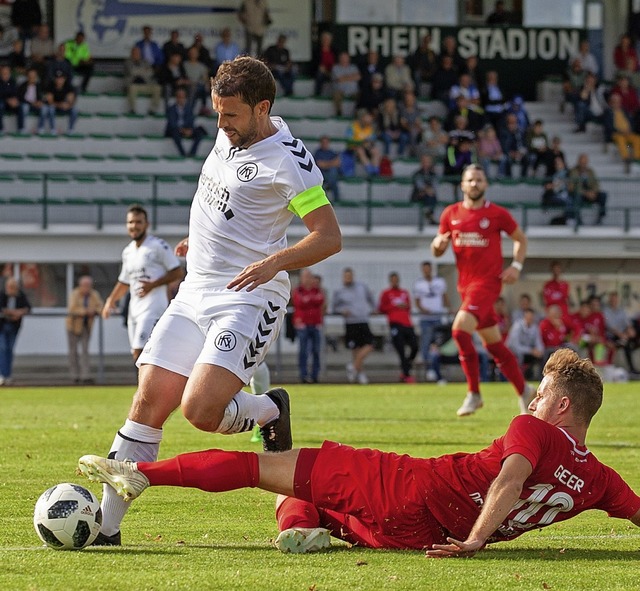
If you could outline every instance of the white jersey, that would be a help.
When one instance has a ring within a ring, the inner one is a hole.
[[[129,285],[131,297],[129,307],[129,317],[138,318],[147,314],[154,314],[158,319],[168,305],[168,299],[166,286],[161,286],[152,290],[143,297],[139,297],[137,294],[141,281],[153,281],[165,276],[167,272],[180,266],[180,262],[167,242],[153,235],[148,235],[138,248],[135,241],[131,241],[124,249],[122,253],[122,268],[118,278],[119,282]]]
[[[425,278],[420,279],[415,283],[413,293],[414,297],[418,300],[421,307],[430,311],[425,315],[441,315],[446,312],[443,301],[443,297],[447,290],[447,286],[445,280],[440,277],[433,277],[430,281]]]
[[[329,203],[322,189],[323,177],[312,156],[300,140],[293,138],[286,123],[279,117],[271,117],[278,132],[244,149],[232,146],[224,133],[219,133],[214,147],[204,163],[190,211],[189,240],[186,283],[196,286],[223,286],[247,266],[285,248],[287,244],[286,231],[295,213],[302,217],[317,207]],[[290,291],[288,274],[282,271],[261,287],[288,298]]]

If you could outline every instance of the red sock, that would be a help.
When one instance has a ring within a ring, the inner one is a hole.
[[[480,393],[479,380],[479,364],[477,352],[473,343],[472,334],[457,329],[452,331],[452,335],[458,347],[460,363],[467,380],[468,388],[469,392]]]
[[[486,346],[489,353],[493,356],[498,368],[514,387],[519,395],[523,393],[525,386],[525,380],[516,357],[506,346],[502,341],[500,341]]]
[[[228,451],[214,449],[205,451],[182,454],[167,460],[155,462],[138,462],[137,466],[139,471],[146,475],[152,486],[166,485],[197,488],[210,492],[222,492],[247,487],[256,487],[259,481],[259,466],[257,453],[251,452]]]
[[[320,517],[316,508],[312,503],[291,497],[287,497],[278,507],[276,511],[276,515],[279,531],[283,531],[294,527],[315,528],[320,527]]]

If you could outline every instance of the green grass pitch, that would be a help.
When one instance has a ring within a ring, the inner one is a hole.
[[[32,525],[33,506],[40,493],[57,482],[80,482],[100,496],[100,488],[74,474],[76,459],[84,453],[105,454],[128,409],[133,387],[91,387],[87,388],[4,388],[0,392],[0,589],[9,591],[94,590],[161,590],[168,589],[286,591],[427,590],[623,590],[640,589],[640,531],[628,522],[608,518],[604,513],[592,511],[570,521],[522,536],[513,542],[494,545],[471,559],[431,560],[419,552],[384,551],[350,548],[338,540],[327,553],[284,556],[270,544],[277,532],[273,512],[274,496],[255,489],[217,494],[174,488],[152,488],[133,504],[123,524],[122,548],[89,548],[80,552],[58,552],[41,547]],[[420,456],[478,450],[503,433],[517,409],[516,398],[508,384],[484,385],[485,407],[475,415],[461,420],[454,415],[466,391],[462,383],[443,387],[423,384],[352,386],[340,385],[290,386],[295,446],[316,446],[326,439]],[[588,445],[597,457],[616,468],[635,489],[640,491],[640,406],[640,384],[606,384],[604,406],[592,424]],[[249,442],[249,434],[225,437],[198,432],[177,413],[167,422],[161,454],[162,459],[183,451],[216,447],[257,451],[260,446]]]

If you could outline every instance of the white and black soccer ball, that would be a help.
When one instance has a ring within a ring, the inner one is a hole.
[[[93,542],[101,529],[102,514],[99,502],[94,494],[80,485],[68,483],[63,483],[52,487],[44,492],[36,503],[34,513],[34,526],[37,534],[44,543],[51,548],[62,550],[80,550]]]

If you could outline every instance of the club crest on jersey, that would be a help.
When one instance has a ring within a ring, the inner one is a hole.
[[[479,223],[480,228],[483,229],[483,230],[488,228],[490,224],[490,222],[488,218],[482,218]]]
[[[244,182],[248,182],[254,179],[258,172],[258,166],[254,163],[250,162],[243,165],[237,169],[237,177],[240,181]]]
[[[232,332],[228,331],[223,331],[217,335],[214,341],[215,347],[221,351],[229,351],[233,350],[236,346],[237,340],[235,336]]]

